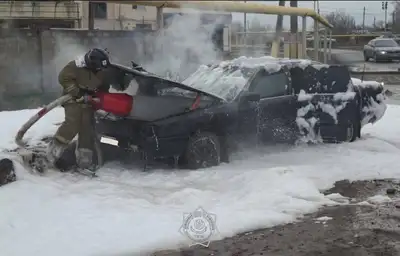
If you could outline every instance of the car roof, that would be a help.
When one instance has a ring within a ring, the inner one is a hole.
[[[241,57],[231,60],[221,62],[217,64],[211,65],[206,65],[210,68],[218,67],[227,68],[238,68],[242,70],[251,70],[255,71],[261,69],[265,69],[268,73],[272,73],[280,71],[283,67],[292,68],[297,67],[304,68],[308,66],[318,66],[322,67],[327,65],[320,62],[315,61],[308,59],[299,59],[279,58],[275,58],[270,56],[256,57],[249,57],[241,56]]]
[[[393,38],[389,38],[379,37],[380,38],[376,38],[372,40],[371,39],[371,43],[373,41],[395,41],[396,42]]]

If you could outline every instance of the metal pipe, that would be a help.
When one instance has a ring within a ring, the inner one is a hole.
[[[283,15],[279,14],[278,13],[277,19],[275,31],[274,39],[272,43],[271,54],[272,57],[278,57],[280,50],[281,35],[283,28]],[[283,6],[285,5],[285,1],[284,0],[280,0],[279,2],[279,6]]]
[[[302,19],[302,58],[307,58],[307,36],[306,32],[307,26],[306,27],[307,16],[303,16]]]
[[[326,28],[324,30],[324,57],[323,57],[325,65],[327,62],[327,36],[328,36],[327,32],[328,32]]]
[[[244,3],[229,1],[147,1],[121,0],[119,1],[114,1],[114,3],[132,4],[148,6],[152,6],[168,8],[179,8],[177,9],[185,8],[203,10],[217,10],[223,12],[242,12],[251,13],[280,15],[291,15],[306,16],[311,17],[318,22],[323,24],[325,26],[332,28],[333,26],[322,16],[312,9],[299,7],[295,8],[294,7],[276,6],[266,5],[262,3]],[[92,2],[105,2],[100,0],[92,0]]]
[[[319,42],[319,38],[318,23],[316,22],[314,22],[314,34],[313,32],[314,41],[313,39],[314,45],[314,59],[315,61],[319,61],[319,48],[320,44]]]
[[[332,48],[332,30],[330,30],[329,33],[329,53],[328,57],[329,55],[329,60],[331,60]]]
[[[157,7],[156,20],[157,18],[157,29],[160,30],[164,28],[163,10],[163,7]]]
[[[90,30],[94,30],[94,5],[93,1],[89,1],[88,4],[88,29]]]
[[[244,12],[244,44],[246,47],[247,43],[247,14],[248,13]],[[246,1],[243,2],[246,3]]]
[[[297,36],[298,32],[298,15],[291,15],[290,18],[290,32],[291,36],[290,53],[291,51],[290,57],[293,58],[299,58],[298,49],[298,40]],[[290,7],[297,8],[297,1],[290,1]],[[293,44],[294,42],[294,46]]]

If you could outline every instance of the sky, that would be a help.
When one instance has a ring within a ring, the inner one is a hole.
[[[376,21],[382,20],[383,22],[385,16],[384,11],[381,9],[382,1],[319,1],[319,6],[321,15],[328,14],[331,12],[342,10],[351,15],[355,18],[357,24],[362,24],[363,18],[363,9],[365,6],[365,26],[372,25],[374,21],[374,16],[376,19]],[[247,14],[248,22],[252,17],[256,17],[263,23],[272,25],[276,23],[276,15]],[[298,1],[298,6],[300,7],[309,8],[313,9],[314,3],[313,1]],[[393,10],[393,6],[389,0],[388,3],[388,15],[387,20],[390,21],[391,19],[391,13]],[[248,1],[251,2],[255,2],[259,3],[262,2],[268,5],[278,5],[278,1]],[[243,21],[244,14],[236,13],[234,15],[234,20]],[[289,15],[284,18],[284,26],[289,28]],[[289,6],[290,1],[286,1],[286,6]]]

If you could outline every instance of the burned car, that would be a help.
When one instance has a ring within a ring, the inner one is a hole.
[[[240,58],[215,65],[202,66],[184,81],[180,83],[166,79],[137,68],[114,65],[115,71],[114,78],[127,85],[133,82],[139,87],[133,98],[132,109],[129,115],[123,117],[100,111],[96,113],[96,128],[102,147],[105,161],[133,154],[139,155],[146,164],[158,159],[170,160],[187,168],[194,169],[215,166],[223,162],[228,162],[230,155],[240,143],[261,143],[294,142],[301,140],[308,142],[334,142],[353,141],[360,137],[362,125],[376,122],[384,115],[386,108],[382,85],[376,82],[364,82],[351,78],[347,68],[343,66],[330,66],[307,60],[298,60],[278,59],[270,57],[254,58]]]

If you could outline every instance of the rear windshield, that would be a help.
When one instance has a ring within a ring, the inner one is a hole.
[[[378,47],[395,47],[399,45],[393,40],[378,40],[376,41],[375,42],[375,46]]]
[[[210,94],[215,95],[226,100],[227,101],[231,101],[242,91],[249,79],[255,71],[255,69],[246,68],[242,68],[237,66],[228,66],[222,67],[218,65],[213,66],[209,66],[203,65],[195,72],[182,82],[184,84],[193,88],[206,92]],[[180,88],[175,88],[169,91],[171,92],[178,93],[182,93],[186,95],[194,94],[193,93],[179,89]]]

